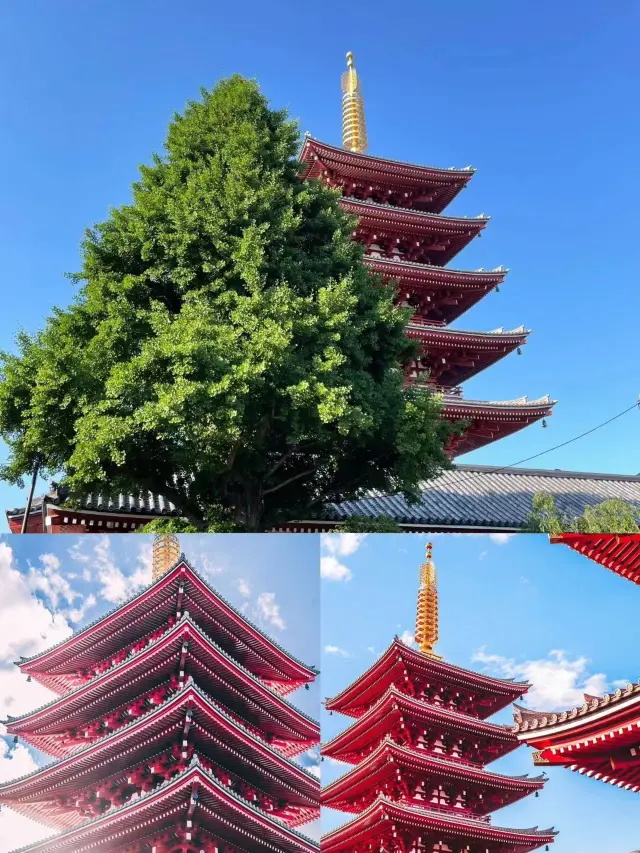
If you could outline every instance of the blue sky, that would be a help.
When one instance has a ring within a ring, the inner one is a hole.
[[[151,580],[151,535],[76,536],[28,536],[0,536],[0,588],[4,592],[0,601],[0,719],[25,713],[51,701],[53,694],[35,682],[28,683],[12,663],[21,655],[30,656],[55,644],[136,592]],[[235,535],[186,535],[179,538],[186,557],[222,595],[275,640],[307,664],[319,667],[321,653],[319,623],[319,541],[317,536]],[[0,724],[0,783],[20,776],[51,759],[3,735]],[[4,808],[0,813],[0,853],[11,850],[52,834],[49,830]],[[317,720],[320,712],[320,688],[318,679],[308,690],[300,690],[287,698]],[[300,757],[302,763],[316,773],[317,757],[315,750]],[[318,838],[318,822],[303,827],[301,831]]]
[[[550,710],[582,704],[584,691],[597,695],[638,678],[638,588],[564,546],[550,545],[545,535],[445,535],[431,536],[439,579],[440,639],[437,649],[447,662],[493,675],[531,682],[528,704],[534,708]],[[410,641],[414,626],[419,567],[424,558],[425,536],[386,535],[362,536],[323,536],[321,617],[323,699],[333,696],[359,676],[386,649],[396,634]],[[549,780],[539,798],[531,797],[494,815],[496,826],[556,828],[561,831],[552,848],[556,853],[599,853],[603,850],[624,853],[637,848],[637,796],[558,768],[549,768]],[[490,767],[508,775],[536,774],[528,747],[523,747]],[[349,724],[348,717],[322,712],[323,742],[330,739]],[[347,766],[327,758],[321,764],[323,785],[347,770]],[[349,816],[328,809],[323,817],[323,832],[343,822]],[[491,719],[508,724],[512,718],[509,708]]]
[[[11,347],[17,328],[38,329],[53,305],[67,305],[74,291],[62,273],[79,269],[78,247],[85,227],[105,218],[110,207],[127,202],[138,165],[160,149],[168,120],[205,86],[236,71],[257,78],[275,107],[287,106],[305,131],[333,143],[340,143],[340,79],[346,50],[353,50],[364,87],[371,154],[440,166],[476,166],[478,173],[450,210],[461,215],[492,214],[488,229],[455,262],[465,268],[509,266],[508,282],[455,324],[482,330],[526,324],[534,333],[522,356],[512,355],[465,385],[468,398],[499,399],[551,394],[561,401],[546,431],[538,425],[460,460],[506,466],[564,441],[631,405],[638,396],[636,239],[639,197],[637,83],[640,67],[636,37],[640,24],[640,7],[631,0],[611,4],[600,0],[542,0],[535,4],[457,0],[436,4],[407,0],[400,15],[380,0],[347,4],[329,0],[320,7],[290,2],[237,4],[187,0],[178,5],[167,0],[98,0],[84,5],[70,0],[32,0],[28,3],[3,3],[0,9],[0,100],[4,131],[0,138],[0,263],[4,298],[0,321],[0,347]],[[535,462],[542,467],[629,473],[640,472],[636,410],[604,430]],[[21,504],[25,493],[0,485],[0,506]]]

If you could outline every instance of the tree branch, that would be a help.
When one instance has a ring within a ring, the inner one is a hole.
[[[313,474],[317,470],[317,466],[301,472],[291,477],[277,485],[273,487],[262,492],[263,497],[274,492],[278,491],[291,483],[311,474]]]

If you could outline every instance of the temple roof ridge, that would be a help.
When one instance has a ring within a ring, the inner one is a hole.
[[[298,831],[288,826],[242,797],[232,789],[221,784],[212,773],[206,770],[194,756],[185,770],[181,771],[171,779],[165,780],[161,782],[151,790],[138,795],[134,794],[128,802],[120,806],[113,806],[104,811],[101,815],[79,823],[70,829],[54,835],[42,840],[12,851],[12,853],[25,853],[31,848],[49,841],[58,841],[66,835],[71,835],[92,824],[96,824],[104,819],[137,807],[144,801],[149,800],[163,790],[173,785],[186,784],[196,773],[204,775],[214,788],[220,790],[274,825],[276,829],[289,833],[319,850],[319,844],[309,837]]]
[[[310,781],[317,782],[317,777],[300,764],[274,749],[268,742],[258,737],[237,719],[229,714],[213,697],[193,681],[193,677],[189,676],[184,686],[178,689],[175,694],[165,699],[150,711],[137,718],[125,723],[117,729],[65,757],[56,759],[38,767],[34,770],[19,777],[0,783],[0,797],[4,788],[10,787],[52,769],[61,764],[74,762],[93,749],[107,745],[109,741],[114,741],[137,726],[141,727],[156,717],[161,716],[161,712],[165,712],[170,704],[178,705],[188,700],[186,694],[192,691],[201,697],[208,705],[262,748],[266,750],[278,760],[304,775]]]
[[[410,319],[406,326],[409,328],[429,330],[446,334],[451,333],[465,335],[463,334],[489,337],[487,338],[502,336],[528,335],[532,332],[522,324],[514,329],[507,330],[502,326],[496,329],[487,331],[466,329],[455,328],[451,326],[441,326],[432,324],[427,320],[420,322]]]
[[[418,814],[427,817],[432,816],[440,820],[447,821],[452,824],[472,827],[476,827],[484,825],[496,832],[500,832],[517,834],[554,835],[558,834],[553,827],[546,830],[540,830],[537,826],[521,829],[495,826],[484,821],[455,814],[451,812],[445,813],[428,808],[422,805],[411,805],[397,802],[384,795],[380,794],[366,809],[354,818],[352,817],[323,836],[322,840],[325,841],[353,823],[362,821],[381,807],[386,805],[411,814]]]
[[[443,173],[448,172],[457,172],[465,176],[469,174],[474,174],[478,170],[472,166],[460,167],[440,167],[423,165],[381,157],[367,153],[363,154],[355,152],[348,151],[340,146],[335,146],[318,139],[307,132],[305,135],[305,141],[316,143],[325,148],[330,149],[340,154],[353,156],[364,161],[374,162],[376,161],[396,166],[421,170],[439,172]],[[304,148],[304,142],[299,153],[299,160]]]
[[[510,271],[510,269],[502,266],[491,269],[480,268],[474,269],[461,269],[452,267],[448,265],[442,266],[414,261],[409,261],[400,257],[396,258],[378,257],[376,255],[364,254],[365,261],[369,258],[381,263],[405,265],[410,268],[425,270],[442,273],[452,273],[456,275],[467,275],[471,276],[480,274],[491,275],[501,275],[506,276]]]
[[[234,666],[254,681],[258,686],[266,691],[276,700],[315,725],[319,725],[318,722],[271,689],[241,664],[229,655],[196,624],[186,610],[174,625],[142,649],[131,653],[126,659],[93,677],[83,684],[29,712],[0,722],[14,722],[23,720],[69,698],[96,683],[101,679],[128,665],[135,658],[145,653],[165,640],[170,633],[180,634],[185,625],[191,626]]]
[[[513,727],[509,725],[490,722],[464,713],[446,708],[414,698],[398,690],[396,686],[391,684],[381,697],[363,714],[355,719],[348,727],[337,734],[330,740],[321,745],[321,752],[342,739],[355,728],[362,727],[363,721],[372,716],[390,699],[407,703],[418,710],[435,712],[455,723],[463,724],[471,729],[476,728],[483,730],[491,729],[496,736],[513,734]]]
[[[387,734],[377,748],[370,753],[358,764],[348,767],[345,772],[324,787],[323,793],[325,793],[351,775],[356,775],[359,769],[372,762],[383,752],[387,750],[404,755],[413,759],[423,759],[452,770],[467,771],[481,777],[486,777],[487,781],[498,780],[509,782],[526,782],[534,785],[545,781],[547,777],[545,773],[532,777],[528,774],[516,775],[509,775],[497,773],[486,769],[486,767],[478,767],[452,761],[446,758],[442,758],[424,751],[409,748],[395,742]]]
[[[640,697],[640,679],[636,684],[629,682],[625,688],[619,688],[600,697],[591,697],[585,694],[585,702],[581,705],[560,711],[547,712],[534,710],[515,705],[514,722],[513,730],[518,733],[548,728],[586,716],[631,697]]]
[[[78,636],[93,628],[98,624],[166,580],[169,575],[182,565],[186,566],[200,582],[204,584],[208,590],[244,622],[259,634],[263,638],[296,663],[312,671],[317,675],[320,670],[306,664],[292,654],[250,620],[236,608],[215,589],[209,583],[200,572],[199,573],[186,558],[181,558],[170,570],[151,583],[132,595],[66,638],[60,641],[47,649],[28,657],[21,656],[20,660],[17,665],[28,663],[46,655]]]
[[[464,224],[468,223],[487,222],[491,219],[491,215],[481,214],[473,217],[467,216],[454,216],[441,213],[434,213],[413,209],[415,208],[405,208],[394,205],[377,202],[369,200],[363,200],[350,197],[342,197],[341,201],[359,206],[373,208],[388,211],[394,211],[400,214],[415,216],[426,219],[439,221],[448,220]]]
[[[433,664],[435,668],[453,669],[465,675],[470,675],[493,683],[511,685],[521,687],[524,694],[532,685],[527,682],[516,682],[514,678],[498,678],[481,673],[425,655],[418,650],[402,642],[398,635],[394,635],[392,642],[367,669],[362,672],[358,678],[333,697],[325,699],[325,704],[335,702],[355,684],[372,671],[378,665],[381,660],[395,648],[401,651],[405,650]]]
[[[447,401],[453,403],[458,402],[462,405],[483,406],[512,407],[521,406],[523,407],[552,406],[556,405],[558,401],[553,399],[548,395],[531,400],[525,395],[521,397],[507,400],[479,400],[467,399],[445,394]]]

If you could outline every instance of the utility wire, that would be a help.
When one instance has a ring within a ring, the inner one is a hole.
[[[640,398],[636,403],[600,424],[575,437],[546,450],[506,466],[499,468],[492,469],[491,473],[496,473],[506,469],[515,467],[566,446],[586,436],[595,432],[626,414],[636,408],[640,408]]]

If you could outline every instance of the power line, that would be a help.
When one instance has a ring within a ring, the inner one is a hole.
[[[636,403],[600,424],[595,427],[588,430],[579,435],[546,450],[506,466],[500,468],[492,469],[491,473],[496,473],[506,469],[515,467],[559,449],[568,445],[586,436],[595,432],[626,414],[636,408],[640,408],[640,398]]]

